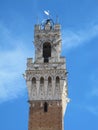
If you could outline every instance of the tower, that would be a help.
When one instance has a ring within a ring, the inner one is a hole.
[[[64,57],[61,57],[61,37],[60,24],[54,23],[53,20],[48,18],[43,23],[35,25],[34,30],[34,38],[35,54],[35,58],[34,62],[32,58],[28,58],[27,61],[27,68],[25,72],[26,84],[27,84],[29,100],[29,119],[28,130],[63,130],[63,119],[66,108],[68,102],[67,93],[68,90],[67,85],[67,77],[66,62]]]

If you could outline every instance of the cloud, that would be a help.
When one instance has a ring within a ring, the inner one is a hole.
[[[63,47],[67,50],[74,48],[75,48],[86,43],[90,41],[97,36],[98,36],[98,25],[96,25],[98,24],[94,25],[88,28],[89,29],[80,30],[76,31],[68,30],[62,32],[63,35],[62,36]]]
[[[10,31],[2,24],[0,24],[0,30],[1,28],[0,34],[1,38],[0,39],[0,102],[2,102],[14,99],[18,97],[23,95],[24,91],[25,91],[24,80],[22,76],[22,72],[23,74],[26,68],[26,59],[28,56],[28,55],[32,54],[33,50],[33,48],[31,53],[31,49],[27,47],[25,42],[21,39],[20,41],[19,37],[17,41],[15,37],[13,39]]]
[[[96,69],[92,71],[94,72],[89,75],[89,90],[88,88],[85,95],[85,99],[83,101],[82,108],[87,111],[96,116],[98,116],[98,102],[97,104],[98,100],[98,70],[97,71]]]

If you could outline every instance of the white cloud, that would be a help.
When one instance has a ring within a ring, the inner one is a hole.
[[[76,31],[67,30],[62,32],[63,36],[62,39],[63,41],[62,40],[63,44],[63,47],[66,49],[70,49],[75,48],[88,42],[94,38],[94,37],[98,36],[98,25],[94,25],[90,27],[89,28],[89,29],[80,30]]]
[[[10,100],[8,99],[12,98],[12,94],[14,98],[15,96],[16,98],[17,91],[20,91],[20,89],[23,89],[22,86],[18,86],[19,82],[18,84],[17,78],[18,80],[20,76],[20,72],[23,71],[22,67],[23,59],[25,58],[21,57],[21,56],[20,54],[20,57],[17,49],[14,53],[14,51],[10,52],[7,52],[7,51],[3,53],[2,51],[2,55],[0,52],[0,98],[1,102],[3,100]],[[17,87],[16,89],[16,85],[13,83],[17,81]],[[21,63],[20,60],[20,59],[23,58],[22,61]],[[24,64],[23,67],[24,69]],[[18,62],[19,60],[19,64]]]
[[[25,86],[23,85],[24,81],[24,79],[22,77],[22,72],[23,74],[26,68],[26,59],[28,56],[28,55],[32,54],[31,51],[22,40],[16,40],[14,36],[14,38],[12,38],[10,31],[1,24],[0,25],[0,30],[1,28],[0,34],[1,38],[0,39],[0,71],[0,102],[1,102],[13,99],[18,97],[23,94],[25,90]],[[5,47],[4,44],[6,44],[7,48],[3,48]],[[32,48],[32,53],[33,51],[33,46]]]
[[[91,113],[92,114],[96,116],[98,116],[98,102],[97,104],[98,100],[98,70],[94,70],[92,74],[89,76],[89,80],[90,82],[88,91],[86,91],[85,100],[83,102],[84,105],[82,106],[83,108],[84,109]]]

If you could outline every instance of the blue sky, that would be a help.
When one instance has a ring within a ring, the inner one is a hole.
[[[98,1],[96,0],[52,0],[54,1],[48,0],[16,0],[18,1],[12,0],[0,0],[0,130],[28,130],[28,104],[27,102],[28,98],[26,84],[22,76],[26,68],[26,57],[34,57],[34,47],[32,43],[33,39],[34,24],[36,24],[38,16],[40,22],[47,17],[43,13],[44,10],[50,10],[52,19],[55,21],[57,15],[59,18],[59,22],[63,28],[61,28],[62,34],[62,55],[66,57],[67,67],[68,73],[69,71],[68,78],[68,87],[70,102],[67,108],[64,120],[65,124],[65,130],[98,130]]]

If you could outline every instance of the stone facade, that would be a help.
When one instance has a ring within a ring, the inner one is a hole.
[[[52,22],[51,19],[47,19],[43,25],[35,25],[34,36],[35,54],[35,58],[34,62],[32,58],[28,58],[27,61],[27,68],[25,74],[26,81],[28,90],[30,109],[29,114],[29,130],[62,130],[63,128],[63,118],[67,104],[69,100],[67,97],[68,93],[67,82],[67,77],[66,62],[65,58],[60,56],[61,50],[61,38],[60,25],[58,24],[53,24],[53,20]]]

